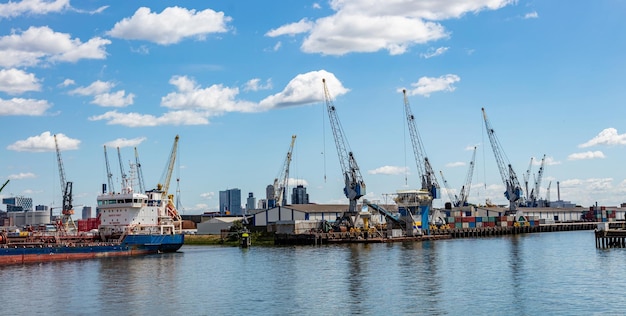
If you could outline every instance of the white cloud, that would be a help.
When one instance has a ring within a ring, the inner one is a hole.
[[[549,156],[546,156],[545,161],[545,165],[549,165],[547,166],[554,165],[558,165],[562,163],[559,161],[555,161],[553,157]]]
[[[183,125],[205,125],[209,124],[206,114],[193,111],[178,111],[168,112],[158,117],[151,115],[136,113],[120,113],[116,111],[110,111],[100,115],[92,116],[87,119],[94,121],[104,120],[107,121],[107,125],[120,125],[130,127],[142,127],[168,125],[178,126]]]
[[[444,166],[449,167],[459,167],[464,166],[467,164],[464,162],[451,162],[453,163],[448,163]]]
[[[570,154],[568,157],[568,160],[583,160],[588,159],[605,158],[604,154],[600,151],[588,151],[586,152]]]
[[[239,88],[231,88],[220,85],[214,85],[204,88],[187,76],[173,76],[169,82],[178,90],[168,94],[161,99],[161,105],[171,110],[178,110],[168,112],[159,117],[137,113],[123,113],[112,111],[103,114],[90,117],[92,121],[104,120],[111,125],[122,125],[132,127],[168,125],[204,125],[209,124],[209,118],[231,112],[247,113],[265,111],[281,107],[310,104],[323,101],[322,78],[325,78],[332,97],[349,92],[334,75],[324,70],[320,70],[298,75],[287,84],[283,91],[267,97],[259,103],[236,99],[239,93]],[[84,87],[73,90],[74,94],[104,90],[107,86],[102,84],[93,85],[89,87]]]
[[[26,31],[0,37],[0,54],[4,57],[0,59],[0,66],[6,67],[27,66],[34,66],[44,61],[51,62],[61,61],[64,62],[75,62],[81,59],[106,59],[106,54],[105,47],[112,42],[110,40],[97,37],[91,39],[84,44],[78,38],[72,39],[69,34],[56,32],[46,26],[40,27],[31,26]]]
[[[302,51],[309,53],[319,53],[327,55],[343,55],[353,52],[365,53],[386,50],[392,55],[404,54],[411,45],[420,44],[444,38],[448,35],[440,24],[402,16],[370,16],[354,12],[349,14],[341,14],[317,20],[315,26],[303,42],[301,47]]]
[[[420,54],[421,57],[427,59],[441,55],[445,53],[449,48],[450,47],[440,47],[436,49],[431,48],[425,53]]]
[[[310,31],[313,27],[313,22],[309,21],[305,18],[297,22],[285,25],[282,26],[276,29],[270,30],[264,35],[270,37],[275,37],[285,35],[294,35]]]
[[[146,137],[140,137],[136,138],[130,139],[123,138],[119,138],[112,141],[110,141],[104,144],[104,146],[115,148],[134,147],[141,144],[142,142],[146,140]]]
[[[126,96],[124,90],[122,90],[112,93],[105,93],[94,96],[94,100],[91,103],[99,105],[105,107],[124,107],[133,104],[134,94],[130,93]]]
[[[116,85],[112,82],[105,82],[98,80],[85,87],[79,87],[74,89],[69,92],[70,95],[75,95],[94,96],[94,99],[90,103],[105,107],[124,107],[133,104],[134,98],[134,94],[130,93],[127,96],[125,90],[121,90],[112,93],[108,92]]]
[[[60,84],[58,85],[61,87],[67,87],[71,85],[74,85],[75,83],[75,81],[71,79],[66,79]]]
[[[408,172],[408,168],[406,167],[392,166],[383,166],[372,170],[368,170],[368,174],[375,174],[394,175],[398,175],[405,174]]]
[[[382,50],[386,50],[392,55],[405,53],[409,47],[448,37],[449,34],[442,25],[434,21],[458,18],[468,13],[477,13],[484,10],[497,10],[507,5],[516,3],[516,0],[459,0],[437,1],[398,0],[382,5],[377,2],[369,0],[333,0],[330,4],[334,14],[309,22],[305,18],[295,23],[290,23],[267,32],[267,36],[291,35],[308,32],[308,36],[304,40],[300,48],[305,52],[332,55],[342,55],[353,52],[374,52]]]
[[[45,100],[28,99],[18,98],[13,98],[9,100],[5,100],[0,97],[0,116],[15,116],[19,115],[34,116],[40,116],[44,114],[47,109],[52,106]]]
[[[25,173],[13,174],[8,176],[8,179],[13,180],[25,179],[36,178],[36,175],[33,173],[27,172],[29,173]]]
[[[48,152],[56,150],[54,135],[47,131],[39,135],[30,137],[25,140],[21,140],[7,146],[7,149],[20,152]],[[59,150],[74,150],[79,148],[80,140],[72,139],[63,134],[56,134]]]
[[[0,4],[0,18],[10,18],[22,15],[41,15],[53,12],[60,12],[71,8],[69,0],[56,0],[52,1],[40,0],[23,0],[19,2],[10,1],[7,3]]]
[[[607,128],[602,131],[596,136],[592,139],[578,146],[580,148],[585,148],[594,146],[599,145],[626,145],[626,134],[618,134],[617,129],[613,128]]]
[[[92,96],[108,92],[116,85],[112,82],[105,82],[98,80],[85,87],[79,87],[74,89],[69,92],[70,95],[78,94],[79,95]]]
[[[307,181],[303,179],[292,178],[288,178],[287,183],[289,187],[295,187],[299,185],[306,187],[309,185]]]
[[[12,95],[19,94],[29,91],[40,91],[41,87],[38,79],[31,73],[27,73],[24,71],[13,68],[11,69],[0,69],[0,91],[2,91]]]
[[[193,79],[186,76],[175,76],[170,79],[169,83],[173,85],[177,88],[177,92],[172,92],[161,98],[161,105],[168,108],[173,109],[195,110],[204,111],[206,116],[211,116],[220,115],[226,112],[255,112],[259,110],[257,104],[251,102],[235,100],[239,92],[239,88],[233,88],[225,87],[220,84],[204,88],[200,87]]]
[[[215,193],[213,192],[208,192],[200,194],[200,198],[201,197],[205,199],[212,199],[215,195]]]
[[[460,77],[456,75],[452,74],[448,74],[437,78],[433,77],[421,77],[417,83],[412,83],[411,85],[414,89],[407,89],[407,95],[422,95],[428,98],[432,92],[445,91],[451,92],[456,89],[453,84],[460,81]]]
[[[276,94],[267,97],[260,102],[260,107],[266,109],[308,104],[324,101],[322,78],[325,79],[331,98],[335,98],[346,93],[350,90],[345,88],[339,80],[331,73],[324,70],[319,70],[297,75],[294,79],[292,79],[282,91]]]
[[[282,42],[278,41],[280,42],[278,42],[274,45],[272,49],[273,51],[277,51],[281,48],[282,44]]]
[[[261,79],[257,78],[255,78],[250,80],[245,84],[244,91],[255,91],[271,89],[272,88],[272,84],[271,79],[269,79],[264,83],[266,84],[261,84]]]
[[[187,37],[194,37],[202,40],[207,34],[216,33],[222,33],[227,31],[226,25],[233,18],[225,16],[223,12],[218,12],[208,9],[202,11],[190,10],[176,6],[166,8],[160,13],[155,13],[151,12],[150,8],[144,7],[137,9],[133,16],[116,23],[114,27],[106,33],[111,37],[135,40],[144,40],[163,45],[175,44]]]
[[[524,15],[524,19],[532,19],[537,18],[539,17],[537,12],[535,11],[531,12],[530,12]]]

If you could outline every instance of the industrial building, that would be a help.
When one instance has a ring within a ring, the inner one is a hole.
[[[322,221],[334,222],[348,211],[350,205],[342,204],[295,204],[293,205],[279,206],[265,210],[261,210],[252,215],[251,224],[258,229],[266,228],[267,231],[277,231],[277,226],[286,225],[293,229],[293,232],[297,232],[296,225],[312,228],[317,228]],[[385,216],[382,214],[373,214],[370,219],[372,225],[385,223]],[[397,205],[383,205],[381,206],[390,212],[397,213]]]

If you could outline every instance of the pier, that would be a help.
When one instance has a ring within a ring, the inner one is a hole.
[[[615,248],[626,248],[626,223],[620,222],[622,223],[601,223],[597,224],[597,228],[595,231],[595,236],[596,248],[602,249]]]
[[[428,235],[414,236],[398,236],[387,231],[347,232],[313,232],[298,234],[275,234],[274,245],[316,245],[346,243],[377,243],[419,241],[460,238],[475,238],[508,235],[545,232],[569,231],[580,230],[592,230],[596,229],[598,223],[592,222],[574,222],[572,223],[562,223],[544,224],[533,226],[514,226],[463,228],[437,229],[432,229]],[[622,245],[626,246],[626,229],[622,239]]]

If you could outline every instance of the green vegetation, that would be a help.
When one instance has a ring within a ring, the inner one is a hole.
[[[224,238],[220,235],[185,235],[184,245],[211,245],[234,246],[239,246],[239,235],[235,234],[230,234]],[[250,233],[251,241],[251,246],[274,246],[274,239],[273,234],[254,232]]]
[[[239,246],[242,233],[247,230],[241,221],[235,221],[227,233],[219,235],[185,235],[184,245],[212,245],[235,246]],[[259,232],[249,232],[251,240],[251,246],[270,246],[274,245],[274,237],[273,233]]]

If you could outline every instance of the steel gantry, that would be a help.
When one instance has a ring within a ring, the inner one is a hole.
[[[518,211],[518,205],[523,203],[523,190],[515,173],[512,166],[505,157],[504,153],[492,127],[488,119],[484,107],[482,110],[485,126],[491,144],[501,177],[502,181],[506,188],[504,194],[509,202],[509,210],[504,214],[511,215],[517,215]]]
[[[291,143],[282,167],[278,176],[274,180],[273,186],[274,188],[274,199],[277,206],[281,206],[284,204],[283,201],[285,198],[285,191],[287,190],[289,173],[290,164],[292,157],[293,150],[296,138],[296,135],[292,135]]]
[[[366,194],[366,186],[364,182],[359,168],[353,153],[350,149],[337,115],[335,106],[333,103],[328,90],[325,79],[322,79],[326,106],[330,123],[333,133],[340,163],[344,178],[344,194],[349,200],[349,209],[342,217],[339,224],[347,220],[349,226],[353,227],[358,217],[357,204],[358,199]]]

